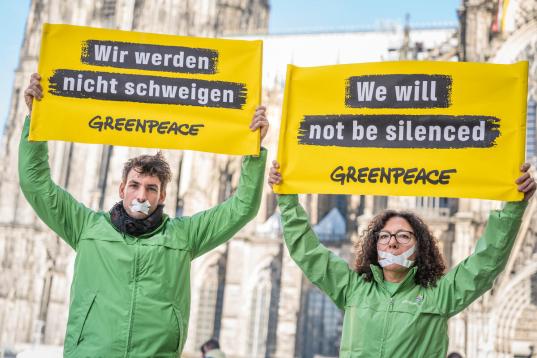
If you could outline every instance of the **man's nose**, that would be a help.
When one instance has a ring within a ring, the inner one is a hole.
[[[146,191],[142,189],[138,191],[136,199],[137,199],[137,201],[141,203],[146,201],[147,198]]]

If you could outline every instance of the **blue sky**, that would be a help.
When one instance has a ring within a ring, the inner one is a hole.
[[[442,23],[446,22],[457,23],[456,10],[462,0],[443,0],[439,1],[423,0],[276,0],[270,0],[271,8],[269,31],[273,33],[279,33],[303,31],[324,31],[350,29],[360,29],[376,27],[384,23],[395,22],[404,23],[405,14],[410,14],[410,24],[422,25]],[[4,46],[0,60],[1,75],[0,80],[0,133],[2,132],[10,100],[14,74],[18,61],[19,52],[30,2],[30,0],[2,0],[0,4],[0,42]]]
[[[23,36],[25,23],[29,7],[30,0],[5,0],[0,2],[0,42],[3,46],[0,60],[0,133],[3,132],[4,123],[7,117],[8,106],[11,99],[11,93],[13,82],[14,72],[18,63],[19,52]]]
[[[456,9],[461,5],[461,0],[363,0],[271,0],[271,11],[269,28],[270,32],[284,32],[296,29],[300,29],[308,31],[348,28],[365,28],[378,25],[382,23],[393,21],[404,23],[405,14],[410,14],[410,22],[416,24],[432,24],[442,22],[449,22],[453,23],[457,22]]]

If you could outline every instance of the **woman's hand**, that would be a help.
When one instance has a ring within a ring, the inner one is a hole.
[[[271,187],[274,185],[278,185],[282,183],[281,173],[279,171],[280,167],[279,163],[275,160],[272,161],[272,166],[270,169],[269,174],[268,183]]]
[[[521,168],[522,175],[516,180],[517,187],[520,192],[524,193],[524,201],[528,201],[532,197],[536,190],[537,186],[535,179],[532,178],[529,172],[530,167],[530,163],[524,163]]]

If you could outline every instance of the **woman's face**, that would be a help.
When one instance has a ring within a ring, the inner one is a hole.
[[[377,250],[387,252],[393,255],[400,255],[416,245],[417,241],[412,227],[406,219],[397,216],[389,219],[379,233],[377,241]],[[402,272],[400,271],[407,271],[410,269],[394,263],[392,263],[382,268],[385,270]],[[418,252],[414,252],[407,260],[415,260]]]

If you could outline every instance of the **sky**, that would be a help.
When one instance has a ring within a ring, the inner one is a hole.
[[[0,133],[3,133],[4,124],[7,117],[8,106],[11,100],[11,92],[13,84],[14,72],[17,66],[18,62],[20,48],[24,32],[24,28],[29,7],[30,0],[2,0],[0,3],[0,42],[2,45],[2,49],[0,57]]]
[[[323,31],[353,29],[360,29],[376,27],[381,24],[392,22],[404,23],[406,14],[410,14],[410,23],[418,25],[436,24],[442,22],[456,23],[457,19],[456,10],[460,5],[462,0],[333,0],[271,0],[271,9],[269,27],[269,31],[273,33],[304,31]]]
[[[269,28],[269,33],[336,31],[354,30],[378,28],[384,24],[396,22],[402,24],[405,20],[405,15],[409,13],[411,25],[420,26],[432,25],[445,23],[456,24],[456,9],[460,5],[461,0],[334,0],[270,0],[271,11],[270,15]],[[8,107],[11,100],[11,92],[15,70],[18,62],[19,52],[22,41],[27,13],[29,8],[30,0],[1,0],[0,5],[0,42],[3,46],[0,58],[0,133],[2,133],[7,115]]]

